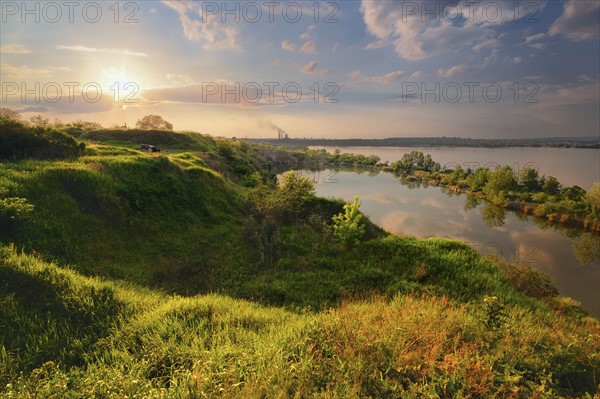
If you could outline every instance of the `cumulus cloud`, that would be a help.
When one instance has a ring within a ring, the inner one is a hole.
[[[286,41],[283,41],[281,46],[282,48],[283,49],[287,51],[295,51],[296,47],[296,44],[289,40],[284,40]]]
[[[21,45],[17,44],[5,44],[7,45],[0,46],[0,54],[27,54],[31,53],[31,51],[25,47]]]
[[[302,69],[302,73],[306,74],[310,74],[315,73],[318,66],[318,63],[314,61],[311,61],[305,65]]]
[[[600,19],[600,1],[595,1],[570,0],[565,4],[563,14],[552,24],[548,32],[550,36],[563,35],[572,40],[579,41],[594,39],[598,39],[600,35],[600,25],[598,22]]]
[[[315,24],[309,26],[306,32],[300,35],[300,39],[304,42],[302,46],[299,51],[304,54],[317,54],[315,40],[315,35],[316,25]]]
[[[163,4],[174,10],[178,13],[183,30],[184,37],[192,41],[204,41],[204,49],[227,48],[233,48],[241,51],[237,38],[239,34],[239,28],[233,23],[222,23],[218,15],[208,14],[203,16],[200,2],[166,0],[162,0]]]
[[[513,20],[515,14],[510,9],[510,4],[493,0],[481,0],[477,2],[463,1],[449,3],[421,1],[411,2],[362,0],[360,6],[367,32],[379,40],[366,47],[375,48],[385,42],[392,42],[399,57],[412,61],[421,60],[447,53],[468,49],[481,50],[487,48],[496,48],[500,43],[496,38],[498,34],[495,29],[499,26]],[[545,2],[535,3],[540,8],[544,7]],[[435,15],[422,12],[433,9]],[[459,16],[464,23],[459,24],[455,23]],[[450,12],[444,8],[451,6]],[[499,9],[496,14],[492,12]],[[415,9],[409,10],[409,6]]]
[[[300,52],[304,54],[317,54],[314,41],[307,41],[309,42],[305,42],[298,52]]]
[[[313,24],[308,27],[307,31],[300,36],[300,39],[304,41],[308,41],[313,39],[314,37],[314,32],[316,29],[316,25]]]

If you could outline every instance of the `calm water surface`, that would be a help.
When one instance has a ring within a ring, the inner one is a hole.
[[[327,170],[318,172],[301,171],[316,181],[318,196],[340,198],[351,203],[355,194],[360,197],[362,210],[374,222],[392,233],[423,238],[432,236],[459,239],[467,242],[480,253],[499,255],[507,260],[524,262],[546,273],[552,278],[562,295],[569,296],[581,302],[589,313],[600,319],[600,264],[598,250],[600,243],[600,235],[542,225],[532,217],[521,218],[515,213],[483,204],[470,203],[466,195],[446,194],[441,188],[403,185],[399,179],[388,173],[373,174],[342,171]],[[577,180],[574,173],[572,185],[590,178]]]

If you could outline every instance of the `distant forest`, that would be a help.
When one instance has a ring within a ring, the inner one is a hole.
[[[260,142],[290,146],[298,146],[302,147],[311,146],[355,146],[400,147],[434,146],[457,147],[490,147],[494,148],[505,147],[552,147],[575,148],[600,148],[600,136],[595,137],[579,137],[569,138],[565,137],[555,138],[535,138],[513,139],[476,139],[452,137],[414,138],[359,139],[316,139],[308,138],[286,139],[274,139],[269,138],[257,139],[242,139],[251,142]]]

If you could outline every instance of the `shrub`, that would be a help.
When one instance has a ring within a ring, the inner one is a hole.
[[[355,196],[353,204],[348,204],[344,205],[344,212],[334,216],[333,218],[334,226],[334,236],[341,242],[347,246],[351,246],[357,244],[365,232],[365,226],[362,220],[363,216],[359,209],[360,205],[358,196]]]
[[[0,159],[15,160],[28,158],[47,159],[51,159],[73,157],[81,155],[85,148],[85,144],[77,142],[73,137],[56,129],[40,127],[29,127],[22,124],[17,121],[5,118],[0,118],[0,130],[3,132],[0,135]]]

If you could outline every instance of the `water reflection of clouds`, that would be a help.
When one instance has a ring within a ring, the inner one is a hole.
[[[378,192],[373,192],[375,193],[363,194],[361,197],[361,201],[371,201],[376,202],[382,204],[391,204],[397,202],[398,202],[397,199],[390,195],[386,193]]]
[[[448,209],[448,205],[443,203],[442,201],[431,197],[421,199],[420,204],[422,205],[432,207],[438,209],[446,210]]]
[[[393,211],[384,215],[376,221],[385,230],[398,235],[408,235],[420,238],[434,237],[442,237],[453,238],[468,229],[467,224],[454,219],[446,220],[435,218],[426,218],[412,212],[400,211]]]
[[[574,256],[571,247],[565,244],[564,239],[558,235],[548,231],[528,229],[525,231],[520,231],[515,229],[508,233],[510,240],[519,250],[518,259],[527,263],[536,263],[536,267],[546,273],[555,275],[564,269],[551,260],[564,258],[568,256]],[[525,247],[535,245],[535,254]]]

